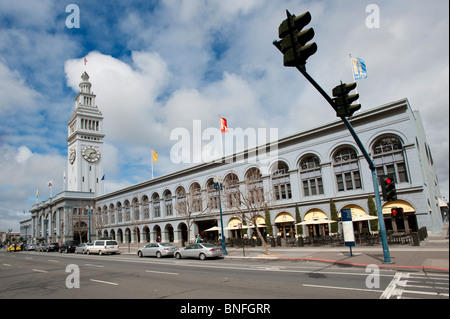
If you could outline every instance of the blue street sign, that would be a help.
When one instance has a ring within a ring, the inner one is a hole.
[[[350,247],[355,246],[355,241],[353,225],[352,217],[351,213],[351,209],[341,209],[341,216],[345,246],[349,246]]]

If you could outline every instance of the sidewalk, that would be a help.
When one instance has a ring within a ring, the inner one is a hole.
[[[245,247],[245,257],[242,247],[238,248],[227,248],[228,255],[224,257],[228,259],[278,260],[292,260],[330,263],[345,266],[365,267],[370,264],[374,264],[384,268],[393,269],[417,270],[430,271],[449,271],[449,239],[446,238],[449,226],[447,223],[442,230],[432,236],[430,236],[420,243],[420,246],[400,245],[395,245],[389,246],[390,255],[392,264],[384,264],[384,257],[381,245],[373,246],[357,246],[352,248],[353,256],[350,256],[350,251],[349,247],[277,247],[273,248],[269,246],[270,255],[266,255],[263,247]]]

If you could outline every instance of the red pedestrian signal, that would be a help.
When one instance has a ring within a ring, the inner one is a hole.
[[[391,208],[391,212],[393,216],[393,217],[402,216],[403,214],[403,208],[395,207],[396,208]]]

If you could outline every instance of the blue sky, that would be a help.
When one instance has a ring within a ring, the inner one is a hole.
[[[413,109],[420,110],[436,166],[442,194],[448,198],[449,42],[448,0],[417,1],[387,0],[367,2],[355,0],[312,1],[268,0],[220,0],[120,1],[0,0],[0,231],[12,227],[18,231],[18,222],[34,203],[37,187],[42,201],[49,197],[48,180],[54,181],[54,195],[62,190],[62,175],[67,166],[67,122],[72,113],[82,71],[89,72],[99,108],[105,116],[106,191],[111,191],[150,178],[150,148],[157,149],[160,160],[155,166],[155,175],[161,175],[182,168],[170,162],[169,151],[174,142],[169,139],[171,130],[178,127],[192,129],[192,119],[201,119],[203,127],[218,127],[217,114],[227,117],[230,127],[253,128],[278,127],[280,137],[335,120],[335,114],[319,95],[296,70],[283,67],[281,55],[273,45],[286,9],[295,15],[310,10],[319,50],[308,61],[307,67],[312,76],[329,92],[341,81],[352,81],[348,54],[365,59],[369,78],[357,82],[363,111],[407,96]],[[76,3],[80,10],[80,28],[66,28],[66,6]],[[366,6],[375,3],[380,10],[380,28],[368,28]],[[85,67],[82,61],[85,56],[89,60]]]

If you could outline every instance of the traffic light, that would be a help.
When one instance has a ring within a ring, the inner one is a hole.
[[[382,184],[381,182],[382,188],[383,200],[388,202],[391,201],[397,200],[397,196],[396,192],[395,181],[392,175],[383,175],[381,179],[382,179]]]
[[[403,208],[395,207],[396,208],[391,208],[391,212],[393,216],[393,217],[402,216],[403,214]]]
[[[334,101],[336,109],[336,113],[338,117],[352,117],[353,113],[357,111],[361,108],[361,104],[351,104],[359,99],[359,94],[355,94],[349,95],[352,90],[356,89],[357,85],[356,83],[346,84],[341,82],[341,84],[334,88],[332,92],[333,97],[335,97]]]
[[[289,67],[295,67],[300,66],[304,68],[306,63],[306,60],[317,51],[317,46],[314,42],[310,44],[306,45],[308,41],[312,40],[315,34],[312,28],[305,30],[302,29],[311,22],[311,15],[308,11],[299,16],[291,15],[287,9],[287,19],[283,21],[279,27],[279,36],[282,40],[278,41],[274,41],[274,45],[282,51],[284,58],[284,66]]]

